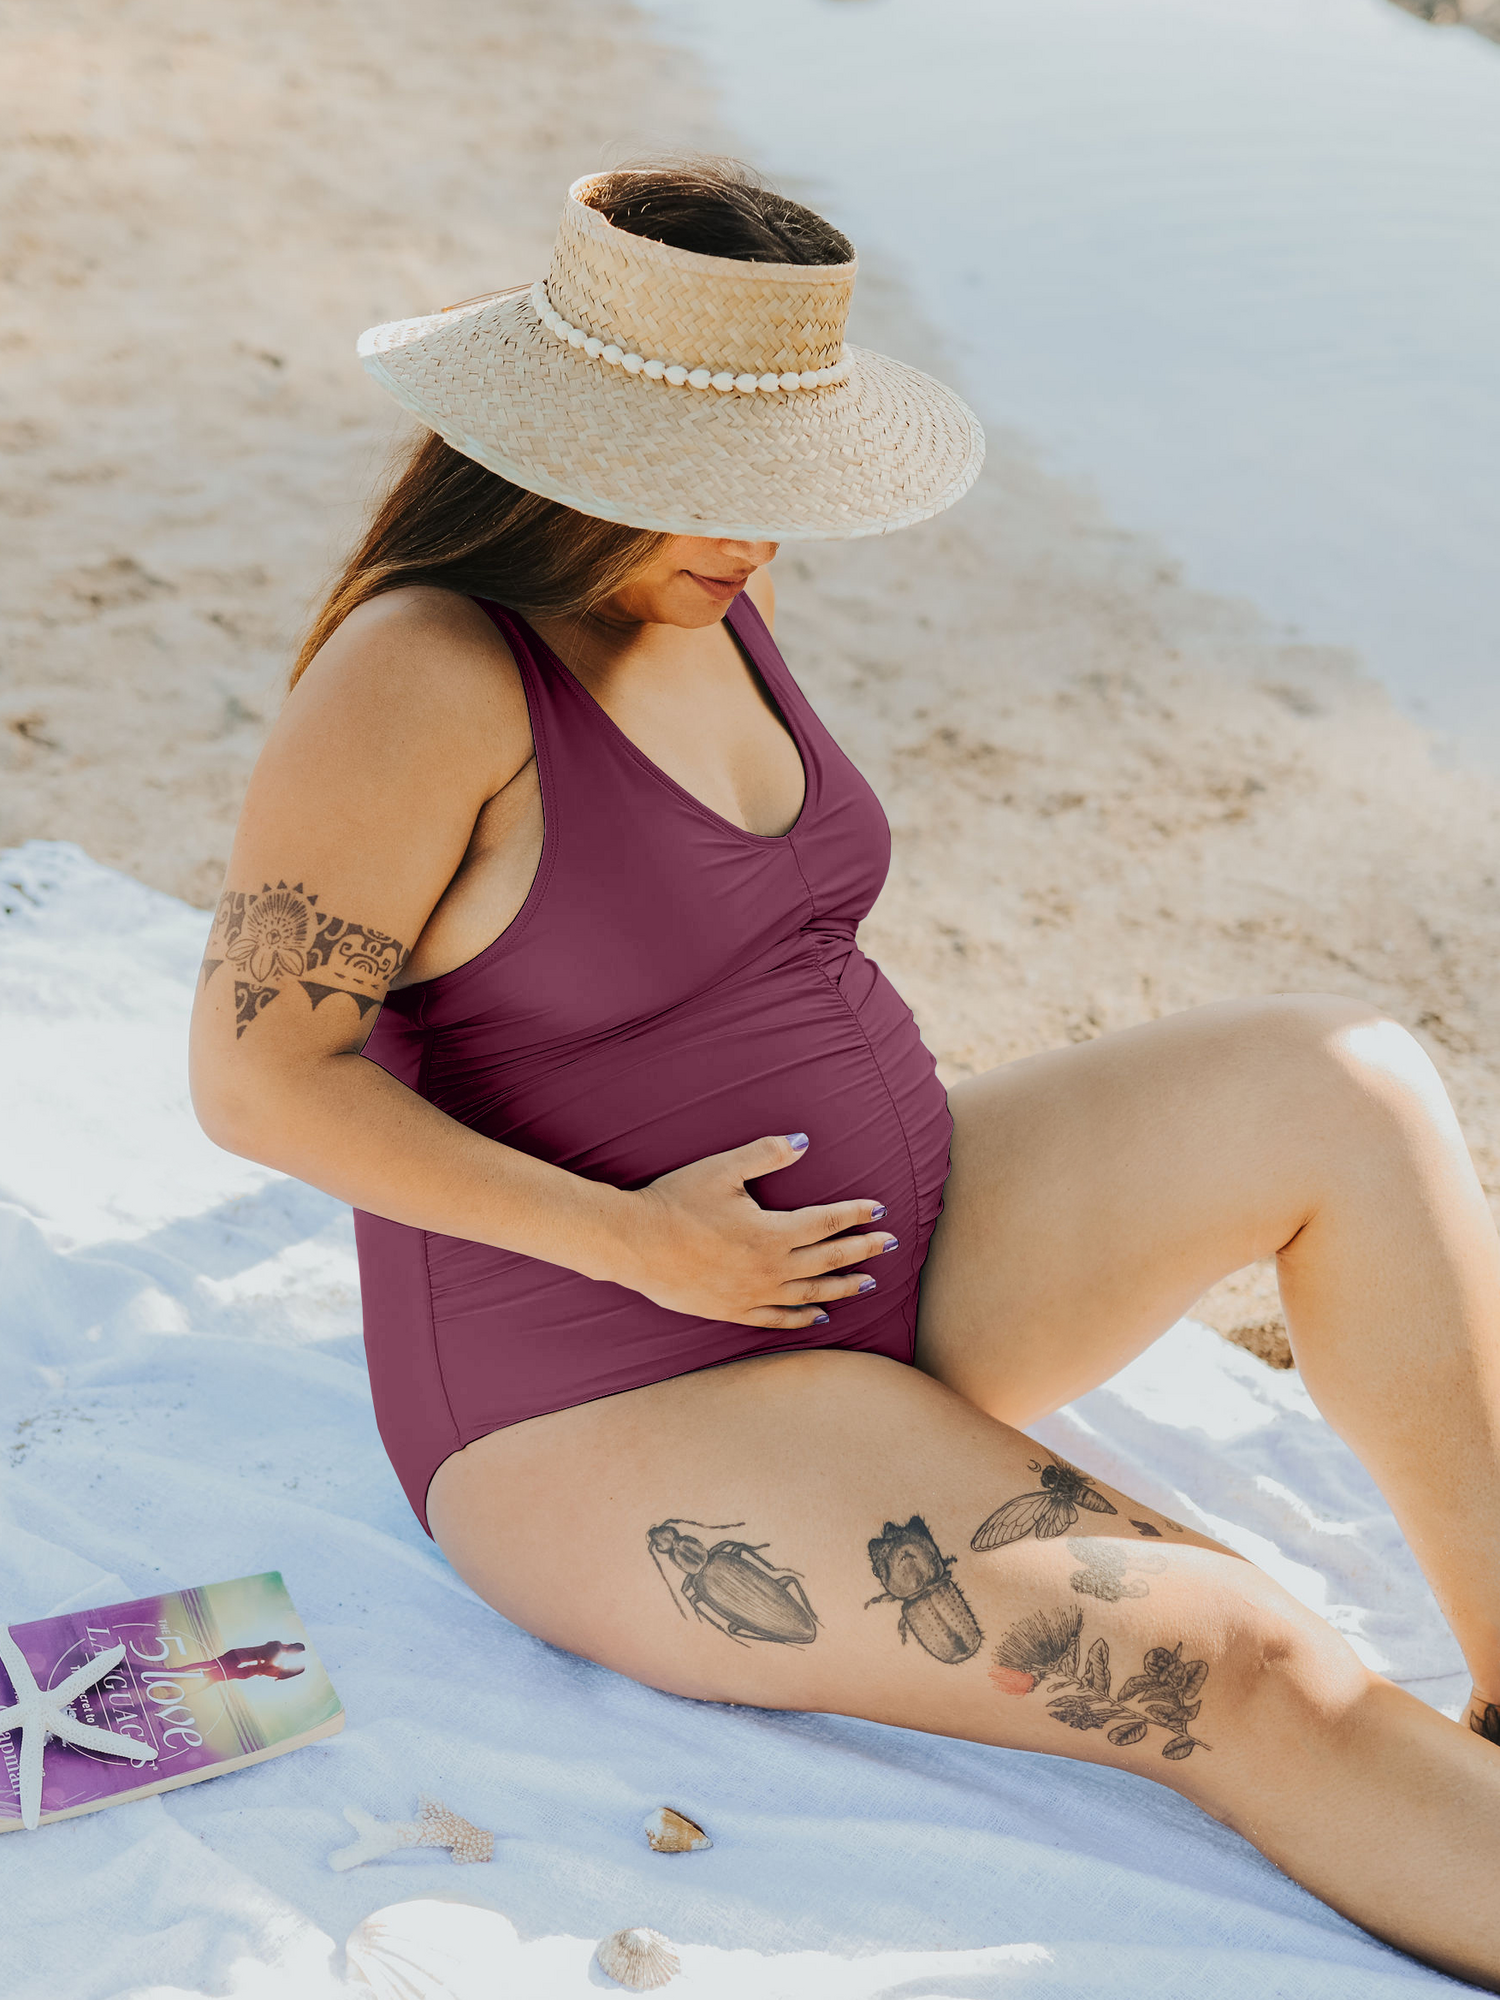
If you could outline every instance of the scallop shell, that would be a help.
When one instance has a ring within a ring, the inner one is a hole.
[[[595,1956],[602,1970],[621,1985],[632,1991],[651,1990],[666,1985],[680,1969],[680,1961],[670,1942],[660,1933],[644,1926],[615,1932],[599,1943]]]
[[[655,1852],[672,1853],[710,1849],[713,1843],[697,1823],[667,1806],[661,1806],[644,1821],[644,1831],[649,1845]]]
[[[411,1899],[376,1910],[356,1927],[346,1942],[350,1995],[366,2000],[494,2000],[498,1993],[537,1990],[516,1977],[523,1971],[522,1947],[514,1926],[499,1911],[444,1897]]]

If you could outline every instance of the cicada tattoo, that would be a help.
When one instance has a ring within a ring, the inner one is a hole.
[[[1020,1495],[1001,1506],[982,1523],[971,1540],[971,1549],[985,1553],[1032,1535],[1044,1540],[1064,1534],[1077,1520],[1079,1507],[1098,1514],[1116,1515],[1117,1509],[1100,1494],[1076,1468],[1052,1455],[1052,1462],[1045,1467],[1032,1460],[1029,1469],[1039,1475],[1041,1490]]]
[[[914,1515],[904,1527],[887,1521],[881,1536],[868,1542],[871,1567],[885,1588],[865,1606],[896,1601],[903,1606],[898,1624],[902,1644],[912,1635],[929,1654],[943,1662],[957,1664],[973,1657],[984,1637],[966,1599],[948,1572],[957,1558],[942,1556],[924,1521]]]
[[[685,1574],[680,1590],[697,1616],[741,1644],[751,1639],[780,1644],[809,1644],[816,1638],[819,1623],[796,1571],[775,1569],[760,1552],[765,1547],[727,1538],[707,1547],[699,1538],[679,1532],[684,1527],[702,1528],[712,1534],[744,1523],[708,1525],[679,1519],[653,1525],[646,1536],[653,1563],[670,1589],[661,1560],[663,1556]],[[687,1616],[678,1602],[679,1615]]]
[[[1490,1743],[1500,1746],[1500,1707],[1493,1703],[1486,1703],[1481,1710],[1471,1710],[1469,1717],[1469,1729]]]

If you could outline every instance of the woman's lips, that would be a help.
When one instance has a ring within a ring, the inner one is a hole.
[[[724,579],[706,576],[688,571],[688,575],[718,601],[727,603],[740,593],[749,578],[745,577],[737,579]]]

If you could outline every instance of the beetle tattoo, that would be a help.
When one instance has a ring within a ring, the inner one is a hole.
[[[902,1607],[898,1627],[903,1645],[910,1634],[935,1658],[946,1663],[959,1664],[976,1654],[984,1638],[966,1598],[948,1572],[957,1558],[942,1556],[923,1519],[914,1515],[904,1527],[887,1521],[881,1536],[868,1542],[870,1565],[886,1589],[867,1603],[866,1608],[884,1602],[899,1602]]]
[[[1020,1495],[1003,1504],[982,1523],[972,1538],[971,1547],[979,1553],[997,1549],[1033,1534],[1040,1540],[1062,1535],[1077,1520],[1079,1507],[1101,1514],[1116,1515],[1117,1509],[1101,1495],[1077,1469],[1053,1455],[1051,1463],[1044,1467],[1032,1460],[1030,1470],[1039,1474],[1040,1490]]]
[[[661,1565],[663,1556],[685,1574],[679,1593],[689,1601],[696,1616],[741,1644],[750,1639],[780,1644],[809,1644],[816,1638],[819,1623],[796,1572],[775,1569],[759,1552],[765,1547],[727,1538],[709,1547],[696,1537],[679,1532],[683,1527],[700,1527],[710,1534],[745,1523],[711,1525],[671,1518],[650,1528],[645,1539],[661,1580],[672,1586]],[[688,1616],[678,1601],[679,1616]]]

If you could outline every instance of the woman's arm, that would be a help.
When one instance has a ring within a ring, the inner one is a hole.
[[[743,1184],[799,1157],[782,1136],[683,1168],[640,1192],[614,1190],[497,1143],[451,1119],[360,1055],[379,1005],[462,861],[481,810],[524,772],[533,754],[524,694],[514,662],[483,612],[455,594],[426,589],[394,592],[357,610],[331,639],[288,700],[252,777],[202,970],[193,1019],[191,1069],[194,1105],[209,1137],[389,1219],[513,1250],[626,1285],[673,1309],[771,1327],[808,1325],[820,1300],[852,1293],[858,1280],[818,1275],[874,1255],[881,1238],[821,1239],[870,1221],[872,1201],[774,1215],[760,1209]]]

